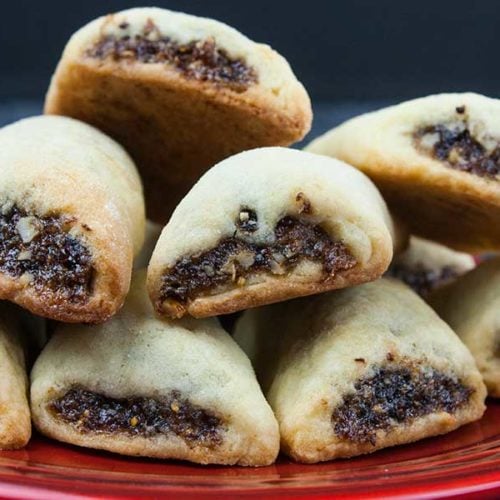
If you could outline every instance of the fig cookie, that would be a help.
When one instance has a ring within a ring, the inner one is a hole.
[[[29,330],[22,311],[11,304],[0,302],[0,450],[23,448],[28,442],[31,436],[31,418],[28,397],[29,386],[26,363],[26,352],[31,342],[30,335],[36,333]]]
[[[455,251],[437,243],[414,236],[412,236],[407,249],[395,257],[390,266],[387,275],[397,278],[404,282],[420,295],[425,298],[429,293],[450,282],[475,267],[475,261],[473,256],[466,253]]]
[[[471,354],[452,331],[427,304],[405,285],[391,278],[383,278],[374,282],[343,290],[247,311],[237,323],[234,338],[247,353],[252,361],[267,398],[274,411],[280,427],[282,450],[298,462],[313,463],[343,457],[350,457],[448,432],[481,417],[485,409],[486,390]]]
[[[457,249],[469,252],[500,249],[500,117],[500,100],[470,93],[435,95],[407,102],[352,119],[315,140],[307,147],[308,151],[332,156],[352,164],[368,175],[379,188],[394,214],[408,224],[410,232]]]
[[[66,322],[101,322],[112,316],[122,304],[130,283],[133,256],[139,252],[144,236],[144,204],[140,180],[132,160],[119,145],[93,127],[69,118],[41,116],[22,120],[0,130],[0,290],[0,298],[12,301],[38,315]]]
[[[286,60],[268,46],[253,42],[234,29],[220,22],[157,8],[135,8],[99,18],[86,25],[73,35],[66,47],[52,80],[45,103],[45,113],[65,115],[80,119],[99,128],[122,144],[136,161],[145,185],[148,218],[164,224],[177,204],[205,170],[224,158],[241,151],[262,146],[288,145],[303,138],[310,128],[312,117],[310,101],[305,89],[296,78]]]
[[[148,288],[151,299],[158,314],[174,318],[190,314],[196,318],[229,313],[264,304],[353,285],[376,279],[387,269],[392,257],[396,231],[383,199],[368,178],[355,169],[341,162],[320,156],[283,148],[261,148],[236,155],[218,164],[205,174],[182,201],[163,230],[152,256],[148,270]]]
[[[180,459],[205,464],[233,464],[256,466],[271,464],[277,457],[279,446],[279,433],[276,420],[260,389],[248,358],[215,319],[197,320],[189,318],[174,323],[155,319],[145,288],[146,273],[142,270],[134,275],[131,291],[122,310],[107,323],[93,326],[58,324],[51,339],[35,364],[32,374],[31,401],[34,424],[44,434],[52,438],[80,446],[105,450],[127,455]]]
[[[481,263],[477,268],[462,276],[453,283],[437,291],[430,296],[429,302],[458,335],[470,350],[475,359],[487,387],[490,396],[500,398],[500,256]]]

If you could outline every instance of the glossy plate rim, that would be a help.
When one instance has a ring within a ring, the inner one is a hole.
[[[296,498],[327,498],[333,496],[344,498],[433,498],[448,496],[461,496],[479,498],[500,498],[500,402],[489,401],[487,411],[482,420],[468,425],[449,434],[398,447],[390,448],[354,459],[340,460],[314,465],[301,465],[282,458],[273,466],[253,469],[238,467],[206,466],[119,456],[50,441],[36,434],[26,450],[5,452],[0,452],[0,498],[56,499],[83,498],[124,498],[152,496],[192,498],[209,497],[237,497],[282,498],[287,495]]]

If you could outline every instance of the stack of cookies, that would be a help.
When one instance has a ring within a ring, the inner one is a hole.
[[[67,443],[129,455],[181,459],[206,464],[270,465],[281,451],[299,462],[311,463],[362,454],[451,431],[483,416],[486,395],[500,397],[500,259],[491,259],[477,267],[472,253],[500,250],[500,101],[472,94],[449,94],[420,99],[353,119],[312,142],[304,152],[286,148],[309,132],[312,116],[309,97],[282,56],[219,22],[155,8],[136,8],[97,19],[75,33],[66,46],[47,93],[44,116],[26,119],[0,130],[0,298],[5,299],[0,310],[0,335],[3,378],[0,432],[0,448],[22,447],[29,441],[32,420],[42,434]],[[28,382],[29,353],[40,352]]]

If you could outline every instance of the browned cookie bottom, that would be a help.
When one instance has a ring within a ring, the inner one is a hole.
[[[0,212],[0,271],[16,278],[26,276],[32,286],[42,294],[47,290],[60,301],[69,301],[73,303],[82,303],[88,300],[91,290],[94,271],[91,254],[82,242],[68,232],[75,220],[59,215],[52,215],[41,217],[27,212],[15,206],[4,206]]]
[[[183,258],[171,268],[166,270],[163,276],[158,307],[160,310],[162,301],[173,300],[183,304],[220,286],[231,284],[238,286],[244,285],[248,275],[258,273],[269,273],[277,276],[283,275],[292,270],[303,260],[322,263],[325,281],[340,272],[350,269],[356,265],[356,260],[341,241],[332,241],[325,231],[319,226],[302,221],[290,216],[284,216],[275,227],[275,240],[273,244],[263,245],[248,242],[237,235],[222,239],[215,248],[194,256]],[[258,226],[257,216],[253,210],[243,209],[236,226],[244,233],[254,232]]]
[[[357,381],[354,386],[355,392],[344,397],[343,402],[332,412],[332,422],[335,434],[343,439],[359,443],[369,443],[376,446],[377,430],[390,431],[392,427],[408,425],[417,418],[436,412],[444,411],[451,414],[467,402],[474,391],[459,380],[431,369],[395,366],[379,368],[374,375]]]
[[[190,445],[199,445],[209,447],[217,446],[222,442],[224,429],[224,421],[211,412],[195,405],[181,395],[179,391],[173,391],[165,397],[155,397],[113,398],[78,387],[74,387],[66,392],[62,397],[50,403],[49,409],[57,418],[73,426],[83,433],[105,433],[109,434],[124,433],[135,436],[149,437],[173,434],[183,439]]]

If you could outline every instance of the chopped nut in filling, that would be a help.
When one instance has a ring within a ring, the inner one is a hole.
[[[409,424],[415,419],[436,412],[447,412],[451,414],[467,402],[474,390],[465,386],[460,380],[431,369],[427,370],[402,366],[380,367],[374,375],[357,381],[354,386],[356,391],[345,396],[342,403],[332,412],[332,420],[335,434],[343,439],[361,443],[376,444],[377,431],[390,431],[392,427]]]
[[[91,291],[93,272],[92,257],[87,248],[77,238],[67,233],[73,221],[62,216],[54,215],[41,217],[30,214],[14,206],[4,206],[0,213],[0,271],[14,277],[28,276],[30,285],[42,293],[48,291],[59,300],[68,300],[74,303],[86,302]]]
[[[422,266],[412,268],[407,266],[395,263],[390,266],[387,272],[388,275],[393,277],[402,281],[412,288],[417,293],[422,296],[426,295],[438,286],[439,286],[458,276],[456,270],[450,266],[444,266],[438,269],[427,269]]]
[[[238,219],[236,222],[237,226],[240,231],[251,233],[255,232],[258,228],[258,224],[257,215],[255,211],[247,208],[244,208],[240,211]]]
[[[110,35],[105,36],[86,52],[88,56],[94,59],[135,60],[145,64],[156,64],[161,63],[171,65],[187,77],[197,80],[211,82],[229,87],[233,90],[241,92],[245,90],[252,84],[257,83],[257,77],[254,70],[246,65],[242,60],[231,58],[224,49],[217,47],[215,40],[211,38],[203,40],[194,40],[188,43],[181,44],[160,33],[158,28],[150,19],[139,34],[133,36],[127,35],[128,23],[121,24],[119,28],[125,32],[122,36]]]
[[[332,240],[320,226],[307,223],[290,216],[286,216],[277,222],[274,233],[276,238],[273,244],[260,245],[246,241],[236,235],[222,239],[215,248],[194,256],[182,258],[171,268],[166,270],[162,278],[161,301],[170,299],[182,303],[222,286],[244,285],[247,276],[251,274],[264,273],[283,275],[292,270],[304,259],[323,264],[324,280],[330,279],[340,272],[350,269],[355,266],[356,260],[342,242]],[[249,219],[244,221],[247,227],[252,220],[257,224],[257,217],[253,211],[247,211]],[[240,226],[241,214],[236,224]]]
[[[473,136],[465,120],[457,120],[456,122],[427,126],[420,129],[414,134],[415,143],[419,149],[455,169],[473,174],[482,177],[494,178],[500,174],[500,142],[494,139],[481,141]],[[465,112],[465,107],[457,107],[456,112],[461,115]]]
[[[133,436],[150,437],[157,435],[175,435],[183,439],[190,445],[197,445],[212,447],[221,444],[225,427],[222,419],[211,412],[193,404],[187,399],[182,397],[178,391],[173,391],[165,397],[139,397],[116,399],[78,387],[74,387],[66,392],[62,397],[50,403],[49,408],[53,415],[69,424],[73,425],[81,433],[125,433]]]

